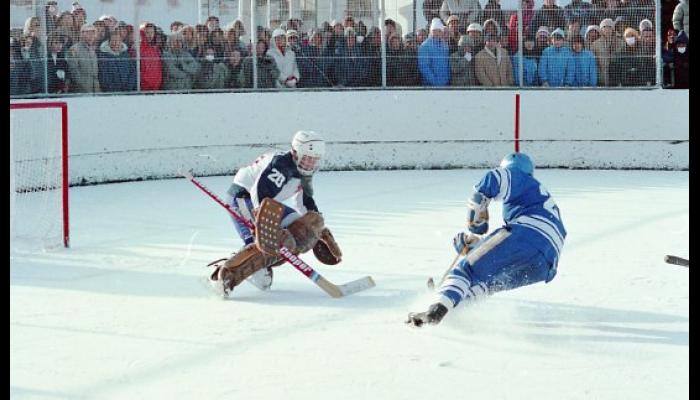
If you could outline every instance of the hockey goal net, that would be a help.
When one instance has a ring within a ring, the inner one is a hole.
[[[35,102],[31,103],[10,103],[10,177],[11,233],[10,251],[35,250],[46,250],[69,246],[69,210],[68,137],[67,104],[63,102]]]

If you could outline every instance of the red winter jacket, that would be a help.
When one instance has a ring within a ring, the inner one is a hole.
[[[154,45],[148,43],[145,32],[145,27],[140,29],[140,35],[141,39],[140,46],[140,70],[141,91],[160,90],[161,88],[163,78],[162,73],[162,66],[160,50]]]
[[[518,32],[518,16],[516,12],[510,18],[508,26],[509,30],[508,35],[508,47],[511,54],[517,53],[519,49]],[[530,1],[522,5],[525,7],[522,12],[523,18],[523,38],[527,37],[530,32],[530,25],[534,15],[534,1]],[[538,27],[534,27],[536,30]]]

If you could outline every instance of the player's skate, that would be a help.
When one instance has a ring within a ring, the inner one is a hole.
[[[448,311],[448,308],[444,305],[440,303],[435,303],[429,307],[428,311],[424,312],[416,313],[409,313],[408,318],[405,322],[411,326],[420,327],[425,324],[437,325],[441,321]]]
[[[259,289],[264,291],[269,290],[271,286],[273,281],[273,270],[270,266],[259,270],[249,277],[246,280],[253,285]]]

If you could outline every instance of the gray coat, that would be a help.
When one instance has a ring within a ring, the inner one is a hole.
[[[199,64],[185,48],[174,53],[172,49],[164,51],[162,55],[163,71],[163,90],[184,90],[193,88],[195,76],[199,70]]]
[[[203,62],[196,77],[194,85],[194,89],[222,89],[226,88],[227,81],[229,77],[229,72],[226,65],[218,62],[213,64],[210,74],[207,73],[206,64]]]
[[[594,54],[597,64],[598,82],[598,86],[610,86],[609,66],[616,53],[624,49],[625,44],[621,39],[614,37],[607,38],[602,36],[591,44],[591,49]]]
[[[263,57],[259,57],[257,62],[258,72],[258,88],[276,88],[276,81],[279,76],[279,72],[272,57],[266,55]],[[241,82],[241,87],[246,88],[253,88],[253,60],[251,55],[242,61]]]
[[[450,85],[463,87],[467,86],[476,86],[477,84],[475,72],[475,59],[473,58],[469,62],[464,56],[464,51],[462,50],[453,53],[450,57],[450,73],[451,77],[450,81]]]
[[[444,22],[446,21],[450,15],[457,15],[459,18],[460,26],[465,26],[474,22],[479,22],[482,8],[478,0],[444,0],[440,10],[440,16]],[[427,24],[431,24],[429,20]]]
[[[70,92],[81,93],[101,92],[98,74],[98,61],[95,49],[89,46],[85,42],[80,41],[69,49],[66,55],[66,59],[70,72]]]
[[[678,31],[684,31],[689,39],[689,5],[688,0],[680,0],[679,4],[675,8],[672,19],[674,29]]]

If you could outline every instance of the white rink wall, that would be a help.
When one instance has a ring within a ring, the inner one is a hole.
[[[515,90],[447,90],[435,91],[425,90],[387,91],[351,91],[173,94],[73,97],[52,100],[67,101],[69,110],[69,140],[71,184],[80,184],[174,177],[180,167],[191,168],[198,175],[228,174],[251,161],[265,149],[287,149],[294,130],[305,129],[320,131],[328,140],[328,156],[323,169],[369,169],[483,167],[492,166],[506,153],[513,150]],[[581,91],[528,90],[521,92],[521,150],[529,153],[540,167],[591,168],[628,168],[681,170],[689,168],[689,110],[688,91],[654,90],[615,90]]]

